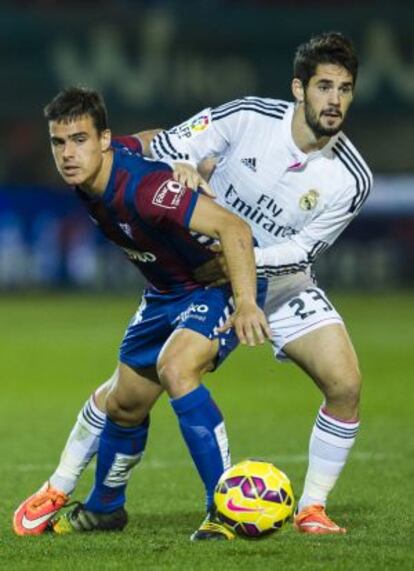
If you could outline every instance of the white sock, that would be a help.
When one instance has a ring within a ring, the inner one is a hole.
[[[106,418],[106,414],[100,411],[97,407],[94,400],[94,395],[92,395],[81,410],[75,424],[67,441],[56,470],[49,480],[52,487],[69,494],[73,491],[82,473],[97,451],[99,443],[99,438],[102,431]]]
[[[349,453],[355,441],[359,426],[359,420],[342,420],[329,415],[322,406],[317,416],[310,439],[309,452],[309,464],[303,492],[298,505],[298,511],[309,505],[318,504],[325,506],[329,492],[332,490],[346,462]]]

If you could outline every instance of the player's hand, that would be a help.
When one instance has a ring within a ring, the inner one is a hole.
[[[216,196],[214,192],[209,185],[201,176],[195,168],[190,165],[186,163],[174,162],[173,178],[178,182],[194,190],[201,187],[202,193],[211,198],[215,198]]]
[[[233,327],[241,344],[245,345],[254,346],[258,344],[262,344],[268,339],[272,339],[272,333],[265,316],[264,312],[259,308],[255,302],[240,302],[235,311],[227,320],[222,327],[217,330],[222,333]]]
[[[193,273],[196,280],[199,283],[213,287],[217,287],[229,282],[229,274],[227,264],[224,256],[221,252],[221,246],[218,244],[210,247],[210,250],[216,253],[215,257],[197,268]]]

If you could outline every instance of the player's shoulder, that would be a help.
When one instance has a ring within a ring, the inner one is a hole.
[[[126,185],[129,190],[124,193],[124,198],[127,204],[134,204],[137,193],[144,194],[152,192],[155,188],[166,180],[171,179],[171,168],[166,162],[142,156],[140,153],[135,153],[123,146],[118,147],[113,145],[114,153],[114,165],[115,173],[112,175],[115,185]]]
[[[131,135],[132,136],[113,137],[111,144],[115,154],[115,167],[128,172],[138,178],[148,175],[155,175],[158,173],[171,173],[171,167],[167,162],[144,156],[142,152],[141,144],[138,138]]]
[[[346,135],[340,131],[332,147],[332,153],[336,160],[336,167],[347,187],[352,193],[352,203],[350,209],[351,212],[358,211],[368,197],[372,188],[373,182],[373,175],[371,170],[361,154]]]
[[[118,135],[113,137],[112,136],[111,146],[115,149],[122,150],[125,152],[142,155],[142,146],[140,140],[136,136],[132,135]]]
[[[372,184],[373,176],[370,168],[360,152],[358,150],[345,133],[340,132],[332,146],[332,151],[338,162],[338,168],[340,168],[351,176],[354,177],[359,175],[365,178],[370,185]]]
[[[259,119],[265,117],[272,119],[282,120],[292,103],[283,100],[267,98],[255,96],[246,96],[221,105],[212,109],[212,119],[217,120],[232,116],[236,114],[240,114],[248,116],[252,119]]]

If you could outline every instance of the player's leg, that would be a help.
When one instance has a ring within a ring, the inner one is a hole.
[[[73,531],[112,530],[123,529],[127,522],[127,517],[124,508],[126,487],[133,468],[140,462],[146,445],[149,423],[149,412],[163,390],[158,383],[154,367],[139,371],[121,362],[106,400],[107,418],[100,438],[94,486],[87,500],[54,522],[53,528],[56,533],[67,533]]]
[[[51,518],[69,501],[69,497],[75,488],[82,473],[97,451],[100,437],[105,421],[105,397],[112,383],[112,378],[100,386],[86,402],[79,414],[63,450],[58,466],[52,475],[41,487],[37,492],[23,501],[16,510],[13,517],[13,530],[20,535],[39,535],[45,531]]]
[[[99,387],[86,402],[80,411],[61,455],[59,463],[55,471],[36,493],[25,499],[16,510],[13,517],[13,530],[20,535],[39,535],[46,530],[49,522],[68,501],[78,482],[81,475],[98,450],[99,441],[106,419],[106,397],[117,376],[117,371],[113,376]],[[129,402],[135,402],[139,399],[139,395],[133,395]]]
[[[160,380],[170,397],[170,402],[179,422],[180,428],[206,490],[206,508],[210,508],[213,502],[214,488],[223,471],[230,466],[228,443],[223,417],[218,407],[211,396],[209,390],[200,382],[205,371],[213,369],[218,349],[218,339],[210,340],[196,332],[186,329],[180,329],[173,334],[163,349],[157,365]],[[198,431],[197,427],[204,427]]]
[[[200,290],[186,311],[180,316],[178,328],[183,328],[183,332],[178,331],[171,337],[161,353],[158,365],[159,375],[171,398],[172,405],[177,415],[183,435],[205,486],[206,494],[207,516],[198,529],[191,535],[191,540],[230,539],[234,537],[216,518],[213,501],[214,488],[223,471],[230,466],[230,458],[227,435],[222,415],[206,389],[201,383],[202,374],[220,365],[223,361],[237,346],[238,340],[234,330],[229,330],[225,333],[219,333],[218,329],[223,324],[234,309],[234,304],[229,286]],[[267,280],[258,279],[257,300],[259,305],[263,306],[267,288]],[[197,359],[193,356],[197,349]],[[197,338],[194,333],[199,334]]]
[[[108,381],[102,384],[90,397],[79,412],[76,422],[65,445],[65,447],[61,455],[59,463],[55,471],[49,479],[50,486],[69,495],[73,492],[83,471],[97,452],[100,436],[106,419],[105,406],[105,402],[106,396],[112,384],[114,377],[111,377]]]
[[[169,338],[160,355],[157,366],[160,381],[170,397],[170,402],[178,420],[181,431],[195,465],[204,484],[206,495],[207,518],[199,530],[194,533],[191,539],[232,539],[234,535],[214,519],[213,508],[214,489],[220,476],[230,465],[230,457],[227,436],[223,417],[209,391],[201,382],[202,377],[205,372],[213,369],[218,352],[219,343],[218,338],[211,340],[199,333],[188,329],[179,329]]]
[[[277,358],[290,358],[308,373],[324,394],[325,401],[319,412],[312,432],[309,451],[309,467],[304,493],[299,503],[300,511],[311,505],[325,506],[327,497],[344,466],[358,430],[358,407],[361,381],[356,355],[341,318],[322,290],[312,286],[304,289],[270,313],[269,320],[274,335],[273,342]],[[318,533],[325,531],[334,532],[343,531],[332,523],[332,530],[326,530],[322,527],[303,526],[303,530]]]
[[[309,448],[309,464],[303,493],[298,504],[297,528],[313,533],[336,532],[344,532],[345,530],[324,520],[324,513],[318,515],[312,506],[325,506],[328,497],[345,465],[349,453],[355,441],[359,426],[359,404],[361,381],[357,358],[351,342],[343,325],[331,324],[313,331],[287,344],[283,351],[313,379],[324,395],[325,401],[319,411],[312,431]]]
[[[315,382],[325,397],[324,411],[331,416],[340,418],[349,423],[358,416],[361,387],[361,377],[358,364],[357,356],[345,327],[341,324],[330,324],[315,330],[285,345],[283,349],[285,354],[305,371]]]
[[[148,429],[148,413],[162,391],[156,374],[155,365],[162,347],[174,328],[171,324],[171,313],[178,312],[182,302],[184,310],[187,306],[188,293],[175,295],[158,294],[151,290],[146,290],[137,311],[131,320],[121,343],[117,377],[106,400],[107,419],[100,439],[95,484],[87,502],[58,520],[54,526],[54,530],[59,533],[97,529],[120,529],[126,522],[124,507],[127,480],[134,464],[138,462],[145,446]]]
[[[95,485],[85,504],[86,509],[105,513],[113,512],[125,503],[125,489],[133,467],[141,461],[146,444],[149,425],[149,412],[163,391],[162,387],[158,383],[158,379],[154,368],[149,368],[144,370],[134,369],[125,364],[120,363],[117,371],[117,375],[106,399],[107,419],[100,438],[98,454]]]
[[[170,332],[171,328],[162,303],[153,296],[146,300],[145,293],[141,304],[132,319],[125,333],[120,350],[120,362],[129,363],[131,369],[146,369],[155,365],[156,359],[161,347]],[[118,369],[108,384],[98,391],[96,400],[92,398],[86,403],[79,416],[63,456],[63,462],[53,476],[60,478],[59,485],[71,488],[71,477],[76,477],[86,462],[96,450],[99,437],[105,423],[105,418],[104,412],[107,389],[116,381],[116,387],[120,387]],[[34,504],[34,509],[33,519],[37,520],[36,525],[39,534],[47,528],[48,523],[45,512],[40,515],[45,518],[40,520],[39,509],[47,509],[50,513],[48,518],[67,502],[68,498],[67,494],[52,488],[46,483],[45,489],[40,490],[41,503],[37,494],[30,498],[20,506],[19,513],[22,517],[25,513],[25,503]],[[132,382],[128,386],[132,393],[129,403],[140,401],[140,385]],[[33,522],[28,522],[32,529],[30,533],[35,529]]]

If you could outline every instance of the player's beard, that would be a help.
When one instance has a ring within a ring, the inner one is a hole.
[[[324,137],[331,137],[337,134],[341,130],[344,120],[343,116],[339,117],[342,119],[337,126],[333,127],[325,127],[321,124],[320,119],[317,114],[315,110],[305,95],[304,106],[305,119],[308,126],[312,131],[316,138],[317,139]]]

